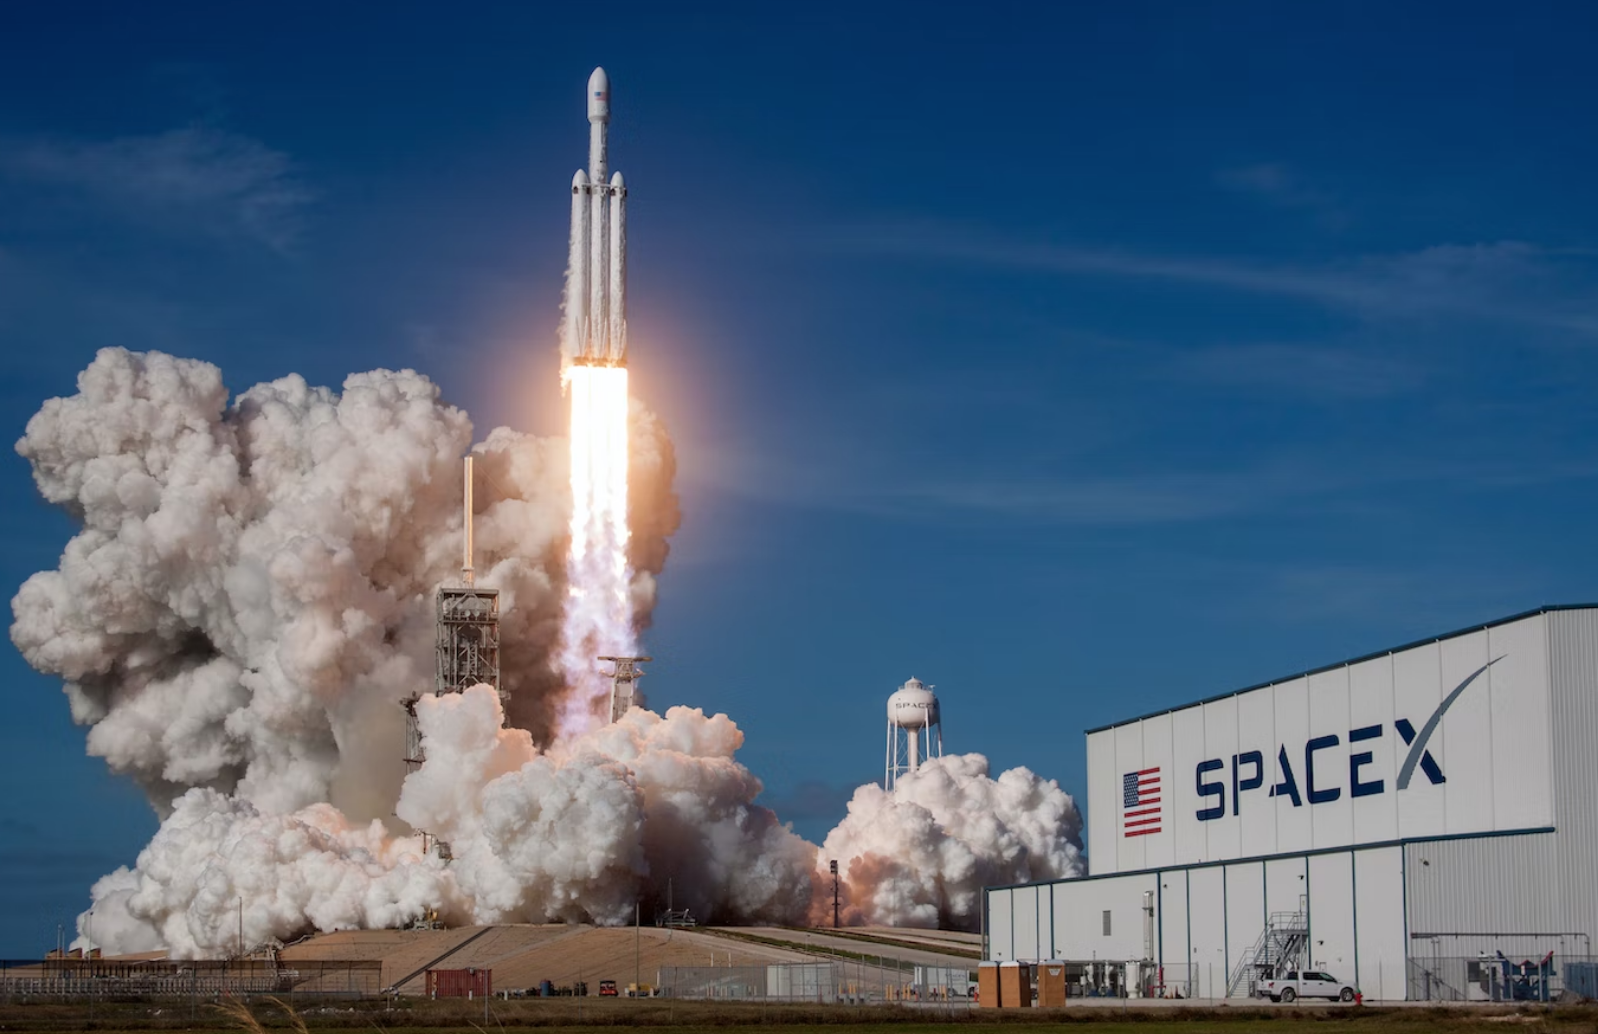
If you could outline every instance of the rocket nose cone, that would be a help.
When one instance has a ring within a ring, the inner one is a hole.
[[[621,171],[617,171],[613,173],[610,182],[611,186],[616,187],[624,187],[625,185]]]
[[[610,84],[605,70],[601,67],[595,69],[591,75],[588,84],[588,115],[590,120],[608,121],[610,97]]]
[[[588,177],[584,170],[579,169],[574,175],[572,183],[573,188],[579,188],[588,184]]]

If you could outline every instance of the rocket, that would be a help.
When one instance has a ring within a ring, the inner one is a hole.
[[[576,363],[584,365],[623,366],[626,360],[626,283],[625,184],[619,171],[607,177],[607,133],[610,111],[610,84],[604,68],[596,68],[588,79],[587,112],[590,125],[589,169],[577,171],[572,182],[571,228],[565,318],[566,339]]]

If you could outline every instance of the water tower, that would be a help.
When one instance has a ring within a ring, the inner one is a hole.
[[[921,763],[942,756],[941,719],[938,701],[931,687],[912,677],[887,699],[887,736],[884,787],[891,791],[903,773],[917,771]]]

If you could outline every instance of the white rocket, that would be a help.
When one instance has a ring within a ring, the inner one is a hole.
[[[574,362],[588,365],[624,365],[626,357],[626,285],[625,184],[619,170],[607,180],[607,132],[610,108],[610,85],[604,68],[596,68],[588,81],[587,111],[590,124],[589,169],[576,172],[572,184],[572,213],[565,317],[567,342],[574,351]]]

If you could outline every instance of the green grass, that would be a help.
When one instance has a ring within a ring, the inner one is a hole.
[[[1015,1028],[1064,1030],[1071,1034],[1150,1034],[1151,1028],[1174,1028],[1171,1034],[1280,1034],[1301,1030],[1324,1034],[1502,1034],[1530,1029],[1541,1034],[1594,1034],[1598,1029],[1598,1006],[1454,1008],[1239,1005],[1217,1008],[1093,1005],[1075,1005],[1059,1010],[996,1011],[964,1008],[938,1009],[890,1006],[809,1005],[572,999],[491,1001],[486,1017],[481,1002],[419,1000],[279,1003],[255,997],[229,1012],[216,1004],[179,999],[159,1002],[97,1002],[92,1017],[86,1003],[0,1002],[0,1032],[154,1032],[178,1030],[222,1034],[307,1034],[311,1032],[358,1030],[397,1034],[476,1031],[496,1034],[516,1028],[559,1027],[562,1034],[615,1034],[618,1027],[653,1027],[672,1034],[714,1034],[738,1026],[781,1026],[786,1034],[817,1034],[847,1026],[852,1034],[953,1034],[1024,1034]]]

